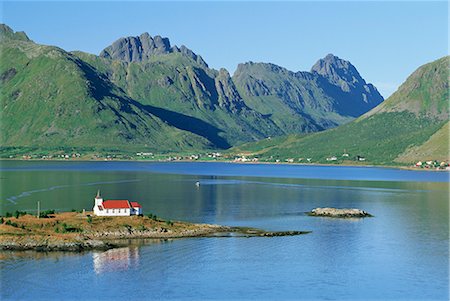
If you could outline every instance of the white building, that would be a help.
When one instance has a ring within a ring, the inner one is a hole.
[[[125,216],[138,215],[142,214],[142,206],[137,202],[131,202],[127,200],[105,200],[100,196],[100,192],[99,190],[94,200],[94,204],[93,211],[95,215],[100,216]]]

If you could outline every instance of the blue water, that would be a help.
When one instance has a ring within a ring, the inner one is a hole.
[[[291,237],[257,238],[200,238],[157,241],[104,252],[66,253],[1,252],[1,299],[40,300],[148,300],[161,299],[194,300],[264,300],[372,300],[449,300],[449,236],[448,173],[410,171],[380,168],[292,166],[280,165],[255,165],[211,163],[48,162],[2,162],[1,199],[3,211],[32,209],[36,199],[48,200],[53,208],[89,208],[97,188],[112,198],[126,197],[140,201],[146,211],[177,220],[258,227],[269,230],[310,230],[310,234]],[[361,208],[373,214],[373,218],[348,220],[308,217],[303,212],[322,206]],[[200,188],[193,184],[200,180]]]

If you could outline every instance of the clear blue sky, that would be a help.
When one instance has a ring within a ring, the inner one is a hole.
[[[386,98],[417,68],[423,64],[448,54],[448,2],[303,2],[237,2],[187,2],[130,2],[124,1],[102,2],[24,2],[17,2],[2,2],[2,22],[19,31],[25,31],[34,42],[59,46],[66,50],[79,50],[96,54],[119,37],[140,34],[144,32],[169,37],[172,45],[184,45],[201,55],[210,66],[217,69],[223,67],[233,73],[238,63],[249,61],[274,63],[295,71],[308,71],[318,59],[332,53],[353,63],[364,78],[375,85]]]

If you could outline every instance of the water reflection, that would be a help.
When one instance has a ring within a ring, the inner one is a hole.
[[[122,271],[130,269],[131,267],[135,267],[139,266],[139,247],[135,246],[125,247],[115,249],[111,249],[103,252],[93,252],[92,256],[93,258],[93,264],[95,273],[98,274],[109,272],[118,271]]]

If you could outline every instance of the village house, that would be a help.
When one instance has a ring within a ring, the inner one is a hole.
[[[127,200],[106,200],[104,201],[100,194],[99,190],[94,200],[94,207],[93,209],[94,215],[101,216],[121,216],[142,215],[142,206],[137,202],[131,202]]]

